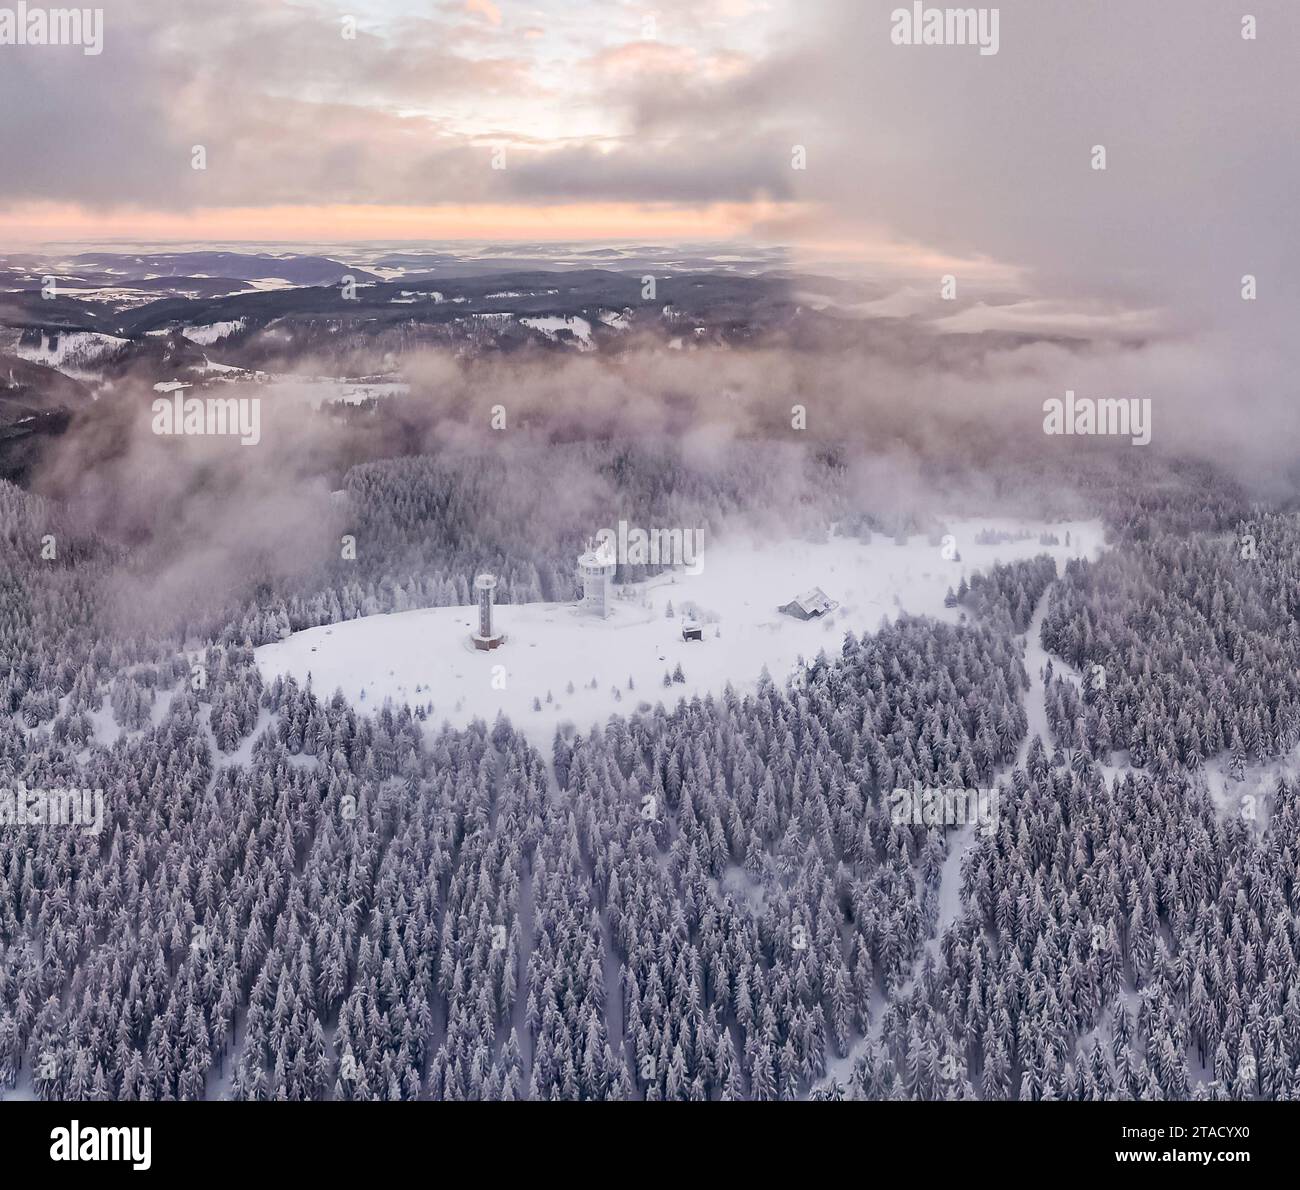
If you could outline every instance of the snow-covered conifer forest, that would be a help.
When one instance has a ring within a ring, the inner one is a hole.
[[[910,613],[834,633],[799,678],[746,673],[721,696],[678,700],[671,688],[634,693],[603,722],[573,724],[540,749],[503,715],[456,731],[416,705],[365,705],[291,677],[262,678],[254,647],[304,627],[468,599],[475,569],[501,574],[504,615],[515,602],[576,599],[568,541],[541,532],[530,483],[495,475],[491,459],[425,455],[356,465],[328,504],[365,544],[351,573],[340,560],[288,578],[229,585],[148,631],[119,602],[141,579],[133,549],[85,530],[59,502],[0,484],[0,783],[103,790],[103,828],[0,828],[0,1083],[9,1094],[56,1099],[1286,1099],[1300,1091],[1300,974],[1297,970],[1300,703],[1295,514],[1255,506],[1206,465],[1113,466],[1104,491],[1077,485],[1067,502],[1105,522],[1105,551],[1059,568],[1047,553],[962,576],[954,621]],[[624,500],[648,519],[725,528],[742,505],[762,521],[782,508],[769,446],[739,445],[708,474],[683,468],[668,453],[571,446],[593,470],[617,469]],[[994,823],[898,821],[888,794],[913,787],[999,790]],[[806,499],[788,513],[803,533],[847,532],[843,459],[808,455]],[[858,510],[857,535],[925,531]]]
[[[0,1168],[14,1186],[117,1162],[181,1185],[198,1170],[347,1183],[471,1146],[428,1108],[358,1108],[355,1103],[850,1102],[871,1148],[941,1175],[1066,1170],[1098,1186],[1121,1163],[1245,1164],[1292,1143],[1283,1103],[1300,1100],[1300,152],[1300,0],[1000,0],[994,7],[844,0],[105,0],[84,8],[0,0],[0,1099],[9,1111]],[[564,1174],[623,1167],[648,1135],[562,1131],[524,1107],[472,1172],[569,1148]],[[712,1150],[735,1181],[734,1152],[842,1153],[847,1134],[809,1106],[804,1128]]]

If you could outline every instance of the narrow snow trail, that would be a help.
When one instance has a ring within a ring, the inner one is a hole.
[[[1034,736],[1040,737],[1046,747],[1052,739],[1046,716],[1044,670],[1051,657],[1041,645],[1041,627],[1056,584],[1055,580],[1042,594],[1022,640],[1029,685],[1023,696],[1028,727],[1013,762],[997,769],[991,783],[996,785],[1025,763]],[[962,861],[977,841],[978,826],[970,824],[946,836],[947,852],[942,866],[937,896],[938,914],[934,930],[913,962],[911,973],[893,998],[900,1001],[910,993],[918,968],[927,952],[937,960],[942,937],[962,913],[961,888]],[[874,1004],[870,1032],[852,1045],[846,1057],[830,1056],[820,1085],[826,1085],[831,1080],[846,1081],[867,1044],[879,1036],[886,1001]]]
[[[1041,644],[1041,627],[1056,583],[1052,582],[1042,594],[1023,638],[1026,670],[1029,677],[1029,686],[1023,697],[1028,727],[1013,762],[999,769],[994,775],[992,785],[1007,780],[1015,769],[1024,765],[1034,738],[1039,737],[1047,747],[1052,738],[1046,714],[1044,672],[1050,656]],[[970,824],[947,837],[948,851],[942,867],[938,898],[939,912],[934,935],[926,942],[926,948],[937,958],[939,943],[947,929],[957,920],[962,909],[960,891],[962,861],[976,841],[977,826]]]
[[[1041,644],[1041,628],[1057,581],[1048,586],[1040,600],[1025,634],[1025,665],[1030,681],[1024,704],[1027,718],[1027,729],[1014,762],[1000,776],[1006,774],[1024,764],[1034,736],[1040,737],[1046,747],[1052,739],[1046,713],[1044,671],[1049,661],[1058,664]]]

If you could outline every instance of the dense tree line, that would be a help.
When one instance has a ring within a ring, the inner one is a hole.
[[[1255,820],[1219,813],[1197,768],[1216,755],[1255,764],[1296,747],[1295,518],[1242,507],[1236,492],[1188,466],[1153,484],[1118,473],[1097,497],[1115,537],[1102,559],[1056,571],[1046,556],[974,576],[956,599],[969,615],[955,625],[906,616],[818,658],[800,682],[647,708],[576,735],[559,732],[545,757],[506,721],[437,731],[409,707],[358,708],[286,678],[263,684],[250,646],[307,623],[445,595],[488,549],[516,598],[557,597],[570,546],[493,496],[499,473],[461,489],[460,464],[412,461],[355,472],[348,483],[387,576],[351,588],[270,588],[200,643],[115,632],[103,603],[128,558],[68,525],[59,510],[0,483],[0,789],[79,786],[103,792],[103,830],[0,824],[0,1085],[60,1099],[231,1097],[257,1099],[1293,1098],[1300,1089],[1299,790],[1281,778]],[[891,790],[998,787],[995,822],[922,825],[891,814]],[[647,506],[681,517],[740,506],[750,463],[722,475],[641,488]],[[1029,740],[1022,636],[1043,606],[1042,641],[1061,671],[1044,674],[1049,738]]]
[[[1087,756],[1107,761],[1113,751],[1127,751],[1129,763],[1160,773],[1201,767],[1207,758],[1229,750],[1238,771],[1249,761],[1261,763],[1295,749],[1300,736],[1300,530],[1294,516],[1262,513],[1232,533],[1187,537],[1163,531],[1106,553],[1095,563],[1071,562],[1043,621],[1042,644],[1081,676],[1053,676],[1048,695],[1049,720],[1058,739]]]
[[[1055,579],[1057,574],[1055,561],[1047,554],[1035,558],[992,567],[987,574],[975,573],[968,584],[963,577],[956,592],[950,589],[945,602],[948,606],[963,606],[984,619],[1003,616],[1008,630],[1013,633],[1023,633],[1028,629],[1030,621],[1043,593]]]

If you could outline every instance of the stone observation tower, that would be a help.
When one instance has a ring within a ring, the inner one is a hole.
[[[504,635],[495,631],[493,623],[493,610],[494,592],[497,581],[493,575],[484,573],[477,576],[474,582],[474,587],[478,611],[478,629],[471,637],[475,647],[482,650],[489,650],[499,647],[505,640]]]
[[[588,543],[587,551],[578,558],[578,577],[583,586],[582,611],[605,618],[611,614],[613,581],[617,565],[614,548],[610,542],[604,541],[598,544]]]

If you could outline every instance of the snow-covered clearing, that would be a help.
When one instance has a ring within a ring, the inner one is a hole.
[[[271,277],[238,282],[234,283],[240,288],[265,292],[296,288],[298,284],[286,278]]]
[[[918,535],[903,546],[878,535],[869,544],[838,536],[822,542],[729,540],[706,548],[700,574],[677,571],[628,588],[609,620],[598,620],[571,604],[500,605],[495,622],[508,640],[492,652],[476,651],[469,640],[476,613],[472,607],[443,607],[377,616],[311,629],[255,650],[259,668],[268,682],[279,674],[292,675],[326,697],[339,687],[348,698],[375,707],[387,698],[416,707],[433,705],[432,719],[461,727],[478,716],[490,722],[502,711],[536,743],[548,747],[556,726],[570,721],[581,732],[614,713],[631,713],[641,704],[722,693],[729,682],[741,693],[754,688],[764,668],[783,681],[801,657],[810,662],[823,649],[833,655],[847,631],[866,632],[906,611],[956,623],[962,611],[944,606],[945,595],[965,574],[1047,551],[1062,565],[1068,557],[1097,556],[1104,544],[1100,522],[1045,524],[973,519],[946,522],[963,560],[945,560],[943,548]],[[798,621],[776,610],[812,587],[820,587],[841,606],[820,620]],[[1026,539],[985,546],[974,543],[979,531],[1030,532]],[[688,612],[703,623],[703,641],[683,641],[680,620]],[[663,678],[680,664],[686,680],[664,688]],[[1063,544],[1040,546],[1039,533],[1049,528]]]
[[[184,337],[193,343],[204,346],[210,346],[244,329],[247,319],[223,321],[197,326],[186,326],[182,332]]]
[[[62,296],[68,296],[78,300],[94,302],[108,302],[120,308],[132,308],[148,304],[158,300],[158,292],[151,290],[144,290],[126,287],[117,287],[105,286],[85,288],[60,287],[52,292]]]
[[[557,339],[559,331],[569,331],[577,341],[580,350],[587,350],[592,348],[590,323],[584,318],[577,316],[566,317],[556,316],[522,317],[519,320],[522,325],[540,332],[550,339]]]
[[[341,404],[358,405],[370,400],[406,394],[411,390],[406,382],[390,381],[351,380],[340,378],[308,378],[289,376],[279,376],[272,379],[277,399],[301,400],[318,409],[325,405]]]
[[[41,331],[39,344],[18,344],[16,354],[22,359],[54,368],[65,368],[91,364],[113,354],[126,346],[128,341],[112,335],[83,331]]]
[[[327,405],[341,404],[358,405],[365,402],[409,393],[410,387],[406,382],[381,379],[354,379],[254,372],[215,363],[206,359],[204,372],[230,372],[233,380],[248,376],[266,387],[268,392],[273,392],[276,402],[296,402],[309,405],[315,410]]]
[[[1300,776],[1300,746],[1287,755],[1262,764],[1252,758],[1245,766],[1240,780],[1231,774],[1230,754],[1225,752],[1208,759],[1203,766],[1201,777],[1217,811],[1221,816],[1238,815],[1256,834],[1262,834],[1271,818],[1279,782],[1294,783]]]

